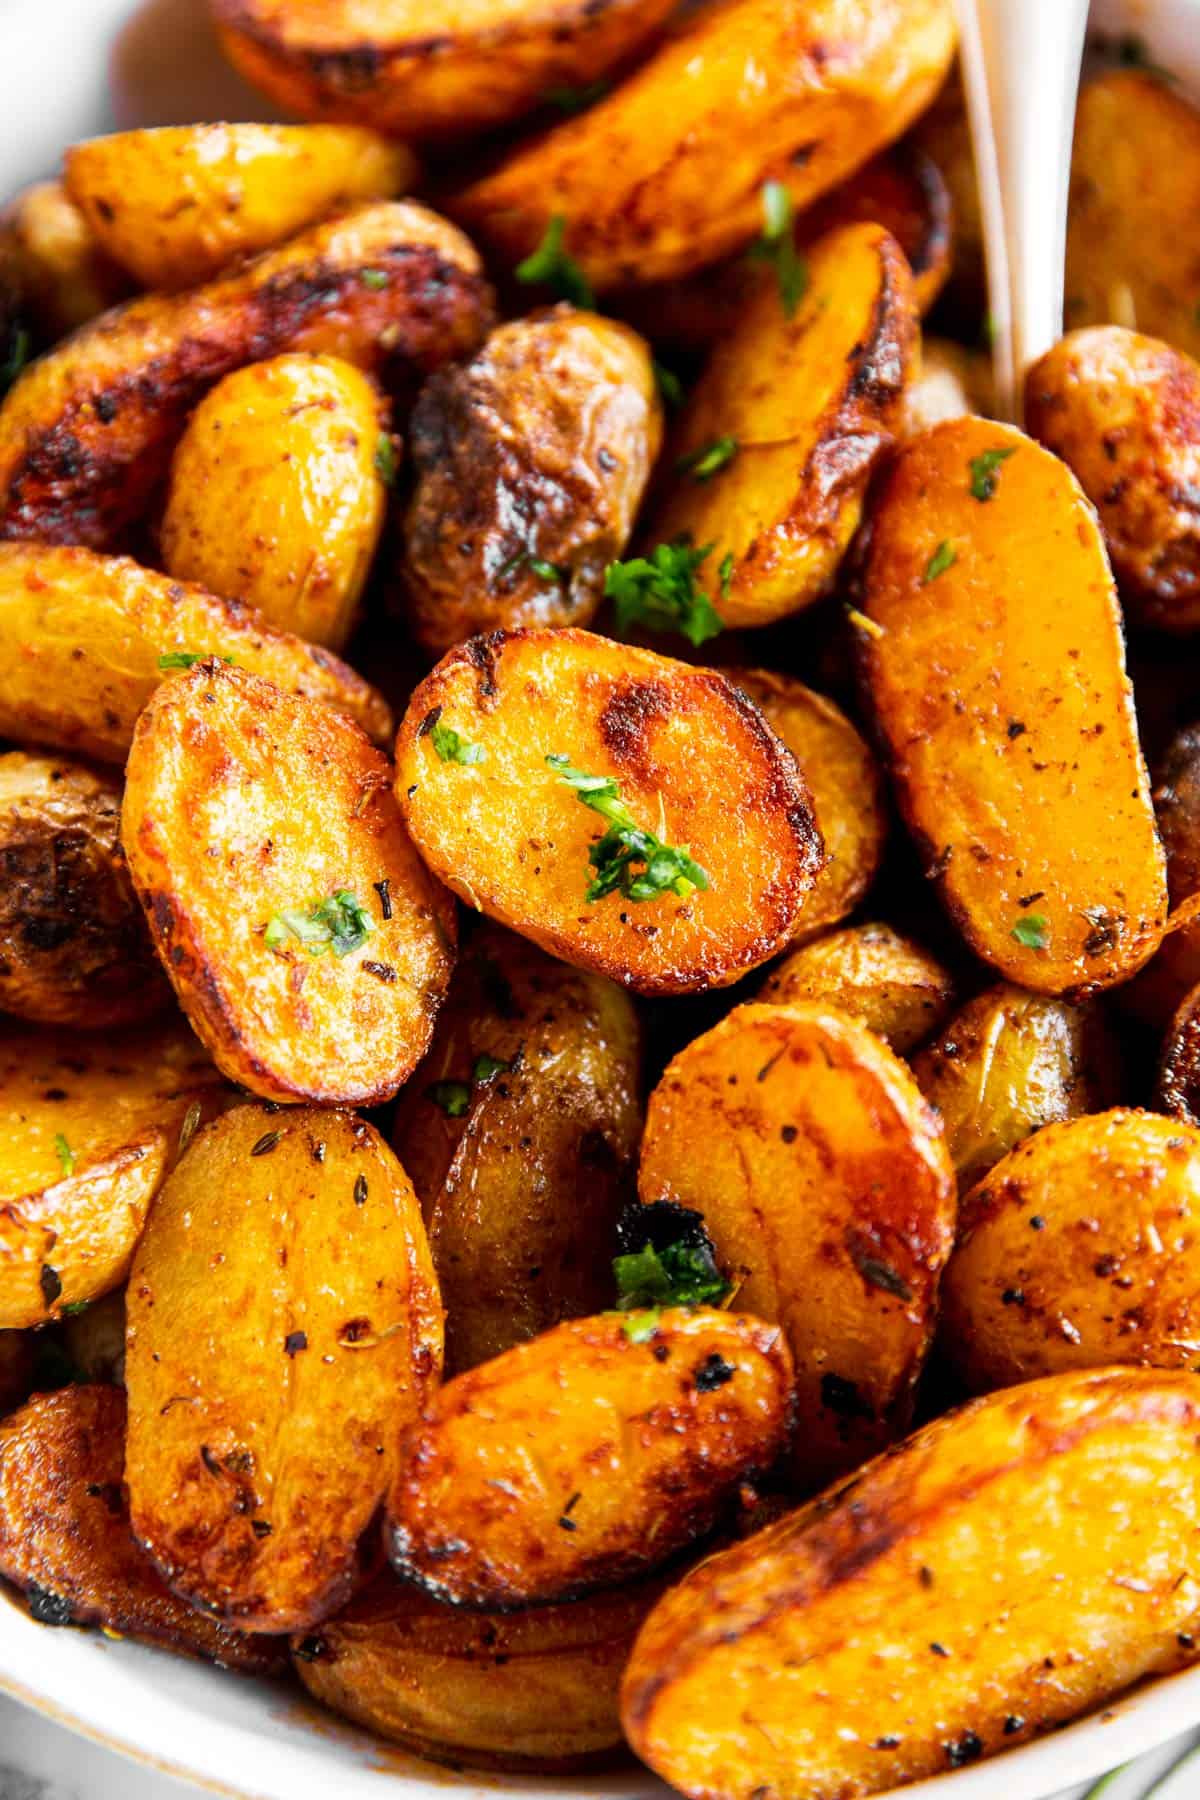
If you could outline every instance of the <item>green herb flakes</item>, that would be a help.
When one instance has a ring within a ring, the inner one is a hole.
[[[957,553],[948,541],[943,540],[938,546],[929,560],[922,578],[922,585],[926,585],[937,579],[957,562]]]
[[[516,267],[515,276],[520,283],[548,287],[559,297],[581,308],[590,309],[595,305],[595,297],[590,284],[578,264],[570,256],[565,249],[566,217],[560,213],[553,216],[537,249]]]
[[[1011,931],[1011,936],[1024,947],[1039,951],[1047,949],[1050,941],[1050,932],[1049,923],[1045,915],[1038,913],[1030,913],[1018,919]]]
[[[365,287],[373,291],[381,291],[388,286],[389,278],[387,272],[376,268],[365,268],[360,273],[360,279]]]
[[[665,405],[670,411],[677,411],[683,404],[685,396],[683,383],[677,374],[658,360],[653,360],[653,371],[658,391]]]
[[[730,1291],[730,1285],[718,1271],[710,1249],[700,1244],[681,1240],[658,1249],[648,1241],[639,1252],[616,1257],[612,1266],[617,1285],[617,1306],[622,1311],[657,1306],[720,1305]]]
[[[676,473],[689,473],[694,481],[705,481],[710,479],[733,460],[738,451],[738,440],[729,434],[702,445],[680,457],[675,464]]]
[[[398,465],[395,442],[391,434],[385,431],[380,433],[377,440],[374,461],[375,471],[384,484],[390,487],[395,484],[398,472]]]
[[[718,578],[720,594],[723,600],[729,599],[735,567],[733,552],[727,552],[718,566]]]
[[[772,180],[765,183],[762,190],[763,227],[760,236],[748,251],[752,259],[774,265],[784,316],[791,320],[808,286],[808,270],[806,262],[796,249],[794,233],[794,212],[792,198],[784,183]]]
[[[216,660],[211,652],[174,651],[160,654],[157,660],[158,671],[186,670],[201,662],[208,660]],[[224,655],[219,660],[230,666],[234,666],[234,658]]]
[[[428,734],[431,744],[440,760],[444,762],[453,762],[466,766],[476,765],[485,760],[485,751],[482,745],[466,739],[452,728],[438,721],[431,728]]]
[[[500,1074],[509,1072],[512,1067],[511,1063],[495,1058],[486,1053],[482,1053],[476,1058],[472,1072],[472,1083],[478,1086],[486,1085]]]
[[[998,481],[1000,465],[1015,453],[1017,446],[991,448],[970,459],[970,493],[975,500],[981,503],[990,501],[994,496]]]
[[[274,914],[266,926],[264,937],[267,948],[277,951],[282,948],[290,937],[298,941],[310,956],[316,957],[331,951],[339,958],[343,958],[362,946],[373,933],[375,928],[370,915],[351,890],[339,889],[326,899],[316,902],[306,910],[286,909]]]
[[[574,789],[579,800],[607,820],[610,828],[590,846],[589,863],[596,873],[585,892],[585,902],[594,903],[617,891],[635,904],[656,899],[669,892],[685,899],[698,889],[708,890],[708,875],[686,850],[664,844],[654,833],[637,826],[621,797],[615,778],[589,775],[572,767],[565,755],[548,755],[545,760],[564,783]]]
[[[623,636],[634,623],[657,632],[679,632],[697,647],[720,633],[723,624],[708,595],[695,584],[696,572],[713,550],[712,544],[695,551],[684,543],[658,545],[648,558],[636,558],[609,564],[605,579],[605,595],[614,601],[616,629]]]
[[[632,1344],[642,1344],[655,1335],[660,1321],[660,1312],[658,1308],[630,1313],[623,1322],[624,1335]]]
[[[60,1132],[55,1134],[54,1141],[54,1149],[64,1176],[68,1177],[74,1174],[77,1162],[77,1157],[64,1134]]]
[[[426,1091],[427,1097],[443,1111],[449,1118],[459,1118],[465,1116],[470,1106],[470,1086],[463,1081],[444,1080],[431,1084]]]

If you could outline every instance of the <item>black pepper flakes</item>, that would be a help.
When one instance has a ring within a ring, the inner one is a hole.
[[[58,1272],[48,1264],[43,1264],[40,1272],[39,1283],[44,1302],[47,1307],[53,1306],[62,1294],[62,1283]]]
[[[272,1534],[272,1527],[269,1522],[263,1519],[256,1518],[251,1520],[251,1530],[257,1539],[264,1539]]]
[[[576,1521],[570,1516],[582,1496],[578,1491],[571,1495],[564,1506],[563,1511],[558,1520],[559,1527],[567,1531],[573,1532],[578,1529]]]
[[[887,1734],[871,1742],[870,1748],[877,1750],[889,1750],[899,1747],[902,1741],[899,1736],[892,1734]]]
[[[1019,1288],[1006,1288],[1001,1295],[1002,1304],[1006,1306],[1025,1304],[1025,1296],[1023,1290]]]
[[[271,1153],[281,1141],[283,1133],[277,1130],[265,1134],[255,1143],[250,1152],[251,1157],[259,1157]]]
[[[1032,1230],[1039,1231],[1044,1230],[1046,1222],[1044,1218],[1040,1215],[1034,1215],[1030,1217],[1029,1223]]]
[[[939,1657],[948,1659],[952,1654],[944,1645],[937,1641],[932,1641],[929,1647],[932,1653]]]
[[[361,1207],[365,1204],[368,1196],[368,1182],[366,1176],[360,1173],[356,1178],[353,1190],[354,1205]]]
[[[974,1731],[967,1731],[957,1739],[945,1744],[944,1748],[951,1767],[962,1767],[979,1759],[983,1753],[983,1742]]]
[[[308,1346],[307,1334],[303,1331],[295,1331],[290,1333],[285,1337],[284,1344],[285,1353],[290,1357],[294,1357],[299,1352],[305,1350]]]
[[[64,1627],[72,1623],[73,1616],[71,1602],[66,1598],[41,1587],[35,1583],[31,1583],[27,1591],[27,1599],[30,1616],[37,1622],[51,1627]]]
[[[318,1636],[309,1636],[293,1646],[291,1653],[296,1660],[306,1663],[311,1663],[327,1659],[330,1655],[326,1640]]]
[[[694,1384],[697,1392],[710,1392],[724,1385],[734,1377],[735,1368],[718,1353],[713,1351],[698,1366],[694,1373]]]
[[[1005,1720],[1003,1728],[1005,1735],[1014,1735],[1025,1729],[1026,1723],[1024,1716],[1014,1715],[1009,1715]]]

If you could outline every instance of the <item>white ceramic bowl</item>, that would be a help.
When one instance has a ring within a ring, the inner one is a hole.
[[[288,1690],[240,1679],[128,1644],[38,1626],[0,1597],[0,1689],[74,1729],[156,1768],[244,1800],[442,1800],[455,1788],[464,1800],[503,1791],[531,1797],[605,1796],[613,1800],[665,1800],[666,1792],[645,1770],[593,1777],[545,1778],[457,1775],[421,1762],[338,1723]],[[204,0],[0,0],[0,197],[55,168],[64,144],[99,131],[140,125],[273,115],[224,65],[208,32]],[[1037,1800],[1097,1775],[1200,1721],[1200,1667],[1145,1687],[1066,1730],[997,1759],[904,1789],[907,1800]],[[1200,0],[1094,0],[1093,19],[1099,29],[1139,33],[1154,57],[1200,95]]]

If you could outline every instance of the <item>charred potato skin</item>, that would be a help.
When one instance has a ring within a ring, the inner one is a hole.
[[[898,1055],[905,1056],[940,1027],[951,1009],[954,996],[953,976],[926,950],[882,923],[870,922],[821,935],[794,950],[772,970],[756,996],[761,1003],[787,1005],[800,1000],[829,1004],[863,1023]]]
[[[1193,988],[1184,998],[1170,1022],[1163,1042],[1155,1090],[1155,1105],[1163,1112],[1194,1126],[1200,1126],[1200,988]]]

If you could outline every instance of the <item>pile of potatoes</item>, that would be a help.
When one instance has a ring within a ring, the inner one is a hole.
[[[341,1715],[438,1760],[538,1772],[639,1758],[695,1800],[844,1800],[973,1763],[1195,1659],[1200,1630],[1200,746],[1200,328],[1195,285],[1200,113],[1148,69],[1101,67],[1079,106],[1064,339],[1028,373],[1025,432],[989,418],[978,216],[947,0],[563,0],[454,7],[339,0],[213,0],[214,25],[237,68],[304,124],[179,126],[83,142],[0,220],[0,1576],[41,1624],[92,1626],[303,1687]]]

